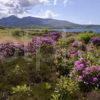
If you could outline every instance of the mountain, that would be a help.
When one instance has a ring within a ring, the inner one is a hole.
[[[73,28],[79,26],[79,25],[74,23],[62,20],[50,19],[44,19],[42,18],[30,17],[31,16],[27,17],[19,18],[13,15],[5,18],[0,19],[0,26],[9,27],[20,27],[24,28],[31,27],[42,27],[57,28]]]

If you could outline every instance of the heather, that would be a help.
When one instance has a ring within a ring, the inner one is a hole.
[[[36,32],[34,33],[23,30],[24,31],[16,30],[12,30],[11,34],[13,38],[20,40],[23,38],[23,41],[28,41],[26,42],[12,41],[7,41],[0,43],[0,99],[3,100],[36,100],[90,100],[91,96],[93,96],[95,100],[99,100],[100,96],[100,35],[95,33],[88,32],[80,33],[55,32],[46,30],[42,30],[41,32],[36,34]],[[65,34],[65,36],[62,35]]]

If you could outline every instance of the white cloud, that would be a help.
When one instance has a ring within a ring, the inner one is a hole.
[[[48,10],[44,13],[43,17],[46,18],[54,18],[58,16],[57,14],[50,10]]]
[[[50,1],[48,0],[0,0],[0,17],[1,17],[9,15],[13,15],[26,14],[27,13],[28,15],[29,11],[30,9],[31,11],[31,8],[37,5],[42,4],[46,4]]]
[[[54,0],[54,5],[57,5],[57,1],[59,0]]]
[[[42,10],[36,14],[28,13],[24,12],[23,14],[18,14],[18,17],[22,18],[23,17],[30,16],[42,18],[48,18],[52,19],[58,17],[59,15],[51,10],[45,10],[47,11]]]
[[[64,0],[63,4],[64,4],[65,7],[66,5],[72,3],[72,0]]]
[[[68,0],[64,0],[64,2],[62,3],[66,4],[70,1]]]
[[[54,0],[54,3],[52,4],[57,5],[58,2],[61,2],[61,5],[63,2],[64,6],[65,6],[71,2],[73,1],[71,0]]]
[[[63,6],[70,6],[75,4],[75,1],[73,0],[64,0],[63,4],[65,5]]]
[[[51,10],[47,10],[45,11],[41,10],[38,14],[37,12],[37,15],[31,15],[31,16],[43,18],[50,18],[50,19],[54,18],[58,16],[59,15]]]
[[[36,16],[34,12],[34,14],[32,14],[32,11],[31,11],[34,6],[39,5],[43,5],[51,3],[50,2],[50,0],[0,0],[0,18],[5,17],[12,15],[15,15],[19,17],[30,16],[38,17],[45,18],[54,18],[58,16],[59,15],[51,10],[49,10],[43,11],[45,10],[38,12],[37,12]],[[59,0],[54,0],[54,5],[56,5],[58,1]]]

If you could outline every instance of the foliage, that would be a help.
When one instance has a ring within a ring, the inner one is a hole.
[[[70,37],[66,39],[60,38],[58,42],[57,43],[58,46],[62,47],[66,47],[72,43],[74,42],[74,38],[72,37]]]
[[[75,69],[78,76],[77,80],[79,81],[81,87],[81,91],[83,88],[83,91],[87,92],[85,91],[91,91],[91,89],[95,89],[93,88],[100,86],[100,74],[99,76],[100,70],[100,66],[90,66],[88,62],[86,62],[82,57],[80,60],[76,61],[74,67],[75,65]]]
[[[27,34],[22,30],[15,30],[12,32],[12,36],[17,37],[21,37]]]
[[[31,87],[29,87],[25,84],[21,86],[12,87],[12,93],[22,93],[31,91],[30,88]]]
[[[75,81],[69,78],[63,77],[61,77],[58,81],[57,85],[55,89],[54,94],[52,94],[52,99],[50,100],[68,100],[66,99],[71,100],[75,100],[76,97],[76,100],[77,100],[77,95],[79,91],[78,83]]]
[[[94,33],[90,33],[86,32],[87,33],[82,33],[78,34],[78,39],[84,41],[86,43],[88,43],[90,39],[94,36],[96,35]]]
[[[90,42],[97,46],[100,46],[100,37],[95,37],[91,39]]]
[[[99,35],[92,33],[80,33],[76,34],[68,33],[64,38],[60,36],[60,33],[56,32],[49,32],[47,33],[34,35],[31,41],[30,41],[26,44],[14,42],[8,42],[0,43],[0,98],[1,100],[5,100],[4,98],[11,100],[51,100],[67,100],[65,99],[72,100],[80,100],[79,98],[83,99],[83,100],[87,98],[89,94],[94,92],[94,90],[97,94],[100,90],[100,52],[99,39]],[[32,31],[27,30],[27,33]],[[39,32],[40,30],[36,31]]]

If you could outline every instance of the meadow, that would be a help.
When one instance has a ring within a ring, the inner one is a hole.
[[[100,34],[95,33],[91,32],[70,33],[62,32],[56,32],[50,31],[47,29],[34,30],[26,29],[21,29],[3,28],[5,29],[0,29],[0,100],[100,100]]]

